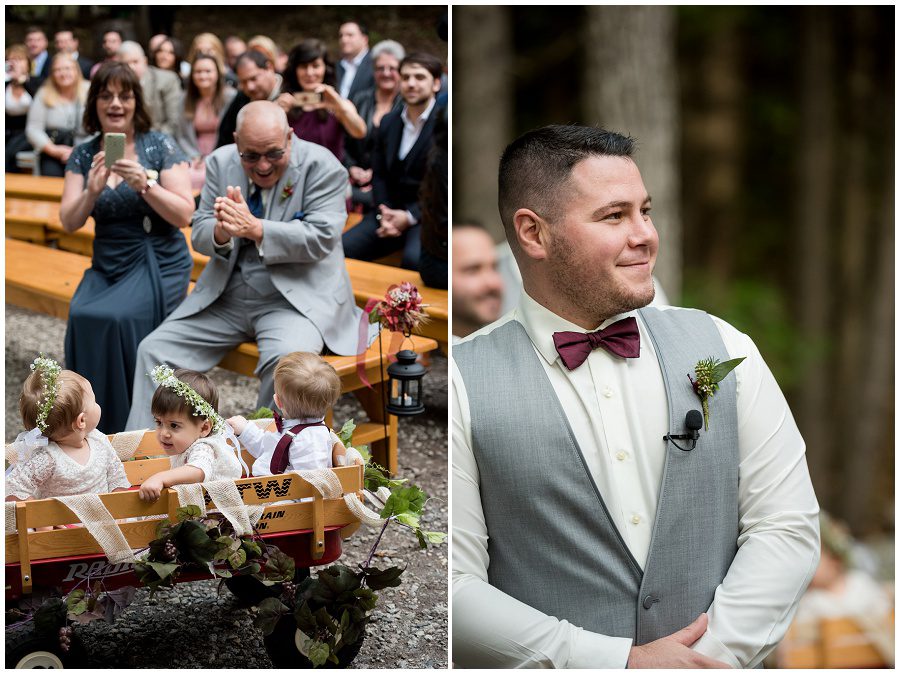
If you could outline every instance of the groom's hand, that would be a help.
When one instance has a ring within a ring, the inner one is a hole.
[[[644,645],[633,647],[630,652],[627,667],[632,668],[731,668],[728,664],[715,660],[690,649],[690,646],[703,636],[707,628],[708,618],[704,612],[693,623],[675,633]]]

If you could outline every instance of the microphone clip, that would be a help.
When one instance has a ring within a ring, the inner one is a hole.
[[[699,430],[702,426],[702,422],[703,418],[700,412],[696,410],[691,410],[686,414],[685,421],[685,426],[689,432],[685,434],[667,434],[663,436],[663,441],[668,440],[678,449],[684,452],[688,452],[695,449],[699,436]],[[682,447],[674,440],[688,440],[690,444],[689,448]]]

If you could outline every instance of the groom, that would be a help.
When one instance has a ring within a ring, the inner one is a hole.
[[[517,308],[453,348],[453,660],[462,667],[755,667],[784,636],[799,598],[815,571],[819,556],[818,508],[805,461],[805,446],[782,394],[751,339],[719,319],[696,310],[650,308],[658,238],[650,217],[650,199],[632,155],[634,140],[599,128],[555,125],[527,133],[508,146],[500,162],[499,208],[526,290]],[[685,414],[702,406],[689,381],[699,361],[712,357],[721,361],[745,357],[709,401],[709,424],[695,441],[663,437],[690,434]]]

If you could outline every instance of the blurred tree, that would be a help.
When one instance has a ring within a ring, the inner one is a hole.
[[[796,155],[798,193],[797,197],[793,249],[803,253],[796,256],[796,286],[793,303],[796,307],[801,340],[810,345],[830,333],[831,313],[830,279],[832,272],[830,238],[833,208],[831,187],[834,180],[835,144],[833,14],[829,8],[804,8],[802,28],[801,71],[802,84],[800,106],[803,123],[800,127]],[[807,460],[820,504],[830,508],[833,465],[833,429],[823,422],[823,413],[828,407],[831,375],[823,363],[809,369],[797,393],[796,417],[807,444]]]
[[[637,161],[645,184],[653,200],[653,220],[662,241],[655,274],[668,296],[674,301],[681,295],[681,234],[679,160],[678,155],[679,119],[675,49],[675,12],[670,6],[588,6],[586,10],[583,33],[584,45],[583,83],[581,94],[585,122],[634,136],[638,141]]]
[[[500,6],[473,6],[454,16],[454,92],[454,126],[467,132],[453,135],[454,222],[463,219],[476,219],[489,229],[498,241],[505,238],[497,209],[497,172],[500,154],[513,137],[512,120],[513,85],[512,70],[512,27],[509,8]]]

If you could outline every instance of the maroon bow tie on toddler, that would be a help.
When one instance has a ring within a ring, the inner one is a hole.
[[[553,333],[553,340],[558,353],[565,366],[570,370],[574,370],[584,362],[592,350],[601,347],[614,354],[626,358],[637,358],[640,354],[640,338],[636,319],[632,316],[611,324],[604,329],[586,333],[567,331]]]

